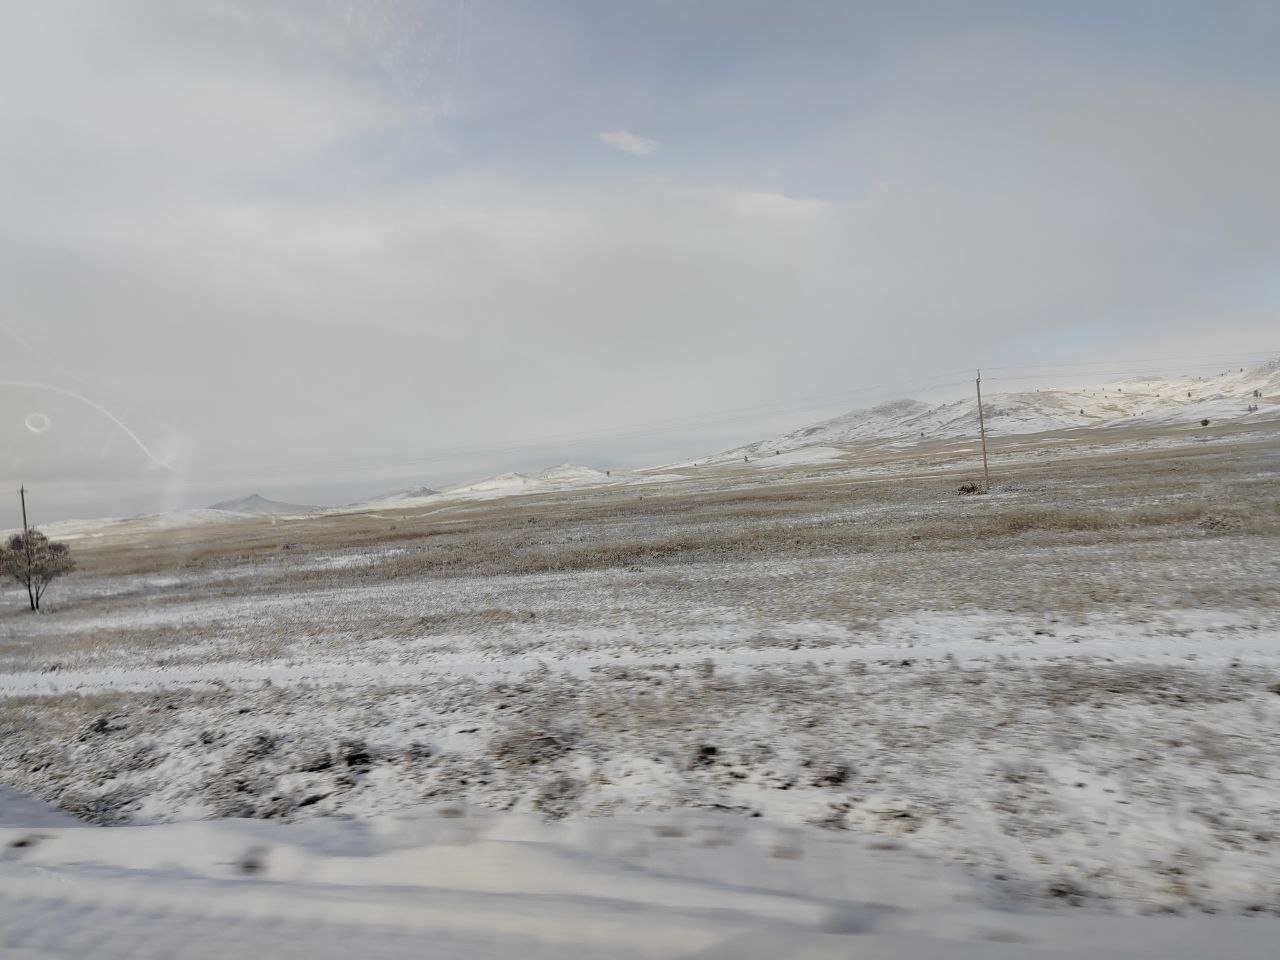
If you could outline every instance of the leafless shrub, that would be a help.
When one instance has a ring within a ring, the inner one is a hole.
[[[29,529],[22,533],[13,534],[0,549],[0,576],[14,579],[26,589],[31,612],[39,612],[41,599],[50,584],[56,579],[76,569],[67,544],[50,540],[36,529]]]

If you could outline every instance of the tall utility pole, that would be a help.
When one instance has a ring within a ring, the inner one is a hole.
[[[20,495],[22,507],[22,518],[24,539],[27,532],[28,527],[25,503],[25,487],[20,485]]]
[[[981,385],[981,374],[979,368],[975,382],[977,395],[980,432],[984,474],[985,492],[989,494],[990,486],[984,417],[982,404]]]

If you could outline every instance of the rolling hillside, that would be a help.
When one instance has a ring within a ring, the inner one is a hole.
[[[1073,389],[1057,389],[984,393],[984,412],[989,436],[1006,436],[1043,433],[1056,430],[1143,424],[1162,425],[1226,420],[1271,419],[1280,413],[1280,357],[1254,367],[1207,377],[1143,377]],[[835,458],[842,448],[870,445],[905,446],[924,440],[975,436],[978,416],[976,398],[968,397],[933,405],[915,399],[901,399],[858,410],[769,439],[732,449],[712,458],[712,462],[783,457],[812,461]]]

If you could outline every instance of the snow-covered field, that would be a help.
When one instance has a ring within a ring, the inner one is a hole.
[[[269,904],[245,921],[245,943],[328,916],[332,934],[315,955],[363,934],[368,956],[401,956],[429,928],[443,955],[847,956],[1163,955],[1265,956],[1280,933],[1280,425],[1265,420],[1190,432],[1153,426],[993,444],[996,486],[990,496],[957,497],[973,459],[956,445],[886,453],[874,462],[804,458],[767,470],[727,465],[661,482],[582,486],[370,512],[159,528],[77,540],[83,570],[48,593],[49,614],[32,619],[11,598],[0,617],[0,781],[99,827],[14,823],[5,841],[48,835],[10,849],[0,868],[0,928],[27,932],[0,945],[62,956],[42,924],[5,925],[57,899],[77,906],[88,939],[132,889],[150,930],[191,909],[193,928],[211,930],[251,902]],[[269,850],[264,868],[242,868],[252,848]]]

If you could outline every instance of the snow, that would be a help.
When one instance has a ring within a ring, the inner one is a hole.
[[[516,495],[527,492],[537,483],[534,479],[521,473],[509,472],[466,484],[446,488],[445,494],[454,498],[473,498],[478,499]]]
[[[251,515],[236,513],[214,508],[196,508],[135,517],[91,519],[60,521],[40,525],[39,529],[52,539],[70,541],[88,538],[102,538],[108,536],[137,536],[156,531],[224,524],[251,519]]]
[[[595,468],[567,463],[541,470],[531,478],[540,483],[575,485],[587,483],[597,484],[607,482],[610,478],[610,473]]]
[[[568,462],[531,473],[507,472],[483,479],[447,487],[439,492],[425,488],[382,497],[352,505],[343,510],[416,506],[461,500],[483,501],[533,494],[543,494],[574,490],[587,490],[599,487],[641,483],[668,482],[687,478],[674,474],[648,474],[636,471],[607,471]]]
[[[531,474],[509,472],[475,482],[447,488],[445,492],[450,498],[485,499],[523,494],[547,492],[558,489],[596,486],[611,482],[612,478],[607,472],[593,468],[566,463]]]
[[[972,864],[976,874],[1017,876],[1020,901],[1068,876],[1089,903],[1180,905],[1158,871],[1168,851],[1181,851],[1194,898],[1232,913],[1248,903],[1279,904],[1280,850],[1246,838],[1269,830],[1280,762],[1275,743],[1251,735],[1280,721],[1280,699],[1265,690],[1280,662],[1280,619],[1270,607],[1155,611],[1100,607],[1081,615],[916,609],[862,625],[796,618],[762,622],[739,609],[744,598],[789,597],[809,582],[821,596],[862,579],[857,563],[837,559],[683,564],[684,605],[674,608],[660,569],[651,575],[607,571],[371,583],[258,597],[251,609],[233,596],[43,618],[35,623],[33,668],[0,672],[0,697],[67,697],[122,729],[36,746],[8,776],[31,767],[75,807],[106,810],[96,798],[118,796],[133,821],[216,816],[251,801],[260,816],[386,816],[438,790],[499,809],[532,801],[566,813],[630,813],[688,806],[754,811],[778,829],[817,822],[895,835],[918,854]],[[1197,573],[1211,582],[1227,576],[1256,591],[1275,574],[1277,560],[1241,546],[1196,544]],[[128,647],[59,651],[55,638],[90,634],[205,636],[209,641],[184,640],[158,655]],[[437,611],[510,610],[490,627],[449,622],[396,638],[360,618],[367,608],[377,624],[434,620]],[[365,736],[373,764],[344,787],[327,761],[337,742]],[[1120,561],[1132,581],[1159,583],[1182,562],[1177,555]],[[528,768],[509,759],[543,737],[565,737],[574,749]],[[815,780],[815,765],[850,757],[850,782],[834,788]],[[1114,561],[1094,550],[1097,577],[1077,576],[1081,592],[1104,586]],[[718,745],[716,762],[691,768],[685,757],[699,742]],[[275,653],[263,653],[257,639],[265,634],[288,638]],[[251,796],[227,795],[229,781],[257,784]],[[669,705],[646,721],[644,703],[651,694]],[[1230,811],[1210,829],[1196,811]],[[1033,554],[1009,562],[1033,570],[1046,558]],[[65,758],[73,758],[79,784],[65,780]],[[578,784],[558,800],[561,780]],[[1017,718],[1003,734],[1000,717]]]
[[[34,828],[57,827],[77,827],[82,826],[75,819],[51,806],[6,787],[0,785],[0,828],[17,828],[27,830]]]
[[[764,468],[774,468],[821,464],[842,460],[847,456],[847,451],[832,447],[818,445],[801,448],[773,456],[766,456],[753,462],[758,466]]]
[[[344,510],[393,509],[398,507],[415,506],[431,501],[440,495],[440,491],[425,485],[419,485],[384,494],[341,508],[334,512],[340,512]]]
[[[1272,419],[1280,414],[1280,357],[1259,365],[1210,377],[1139,377],[1075,389],[1049,389],[1014,392],[984,391],[984,414],[987,433],[992,437],[1028,435],[1093,427],[1138,426],[1193,426],[1203,419],[1239,421]],[[978,417],[976,398],[965,398],[932,406],[918,400],[900,399],[841,416],[719,454],[703,462],[727,463],[747,457],[754,461],[804,450],[824,450],[872,445],[907,446],[928,440],[970,438],[976,433]],[[1258,406],[1256,413],[1247,412],[1250,405]],[[1260,389],[1262,398],[1252,395]],[[797,463],[814,462],[800,458]]]
[[[289,826],[234,820],[134,827],[73,827],[7,792],[0,795],[0,841],[9,852],[0,862],[0,949],[7,958],[93,956],[97,960],[198,956],[417,957],[466,958],[595,957],[806,958],[867,957],[897,960],[1034,957],[1260,958],[1270,956],[1280,930],[1280,919],[1126,917],[1010,907],[956,870],[930,861],[903,847],[810,829],[788,829],[713,813],[682,811],[604,821],[548,823],[529,817],[441,805],[416,807],[362,821],[334,820]]]

